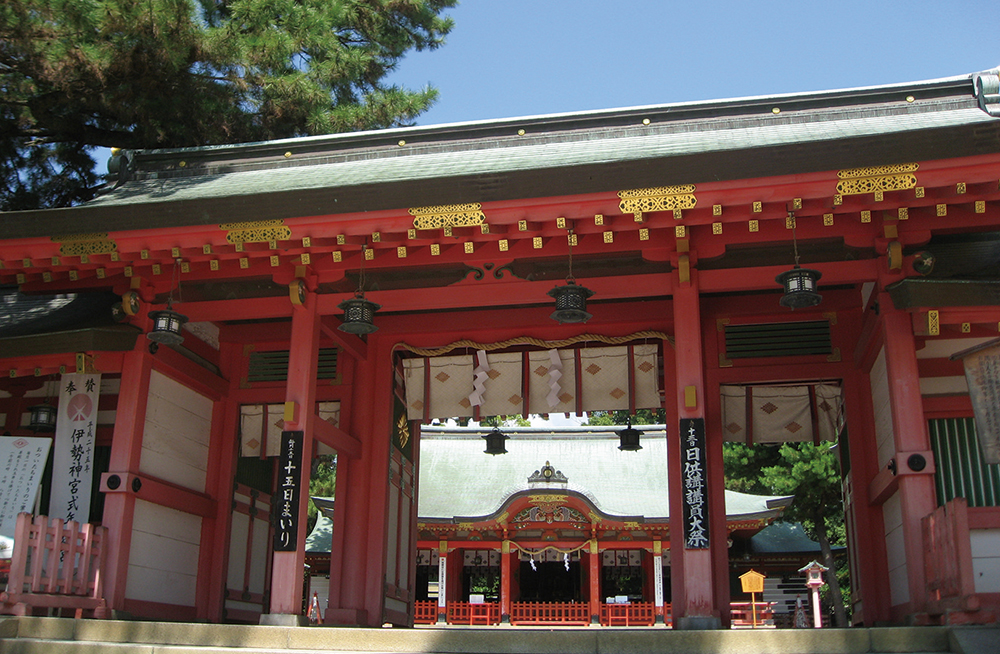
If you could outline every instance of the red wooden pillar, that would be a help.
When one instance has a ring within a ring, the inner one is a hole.
[[[601,576],[601,555],[598,549],[598,542],[595,536],[590,542],[588,557],[589,569],[589,586],[591,621],[592,624],[600,624],[601,602],[601,590],[600,586]]]
[[[513,556],[511,552],[511,541],[504,539],[501,545],[501,573],[500,596],[501,623],[507,624],[510,622],[512,579],[512,572]]]
[[[921,520],[936,509],[936,494],[933,475],[934,467],[926,421],[923,412],[915,343],[910,314],[894,308],[888,294],[882,293],[879,299],[883,323],[886,360],[898,482],[902,513],[902,525],[909,596],[908,607],[902,609],[909,614],[921,612],[926,608],[927,598],[923,542]],[[911,456],[920,456],[928,464],[919,472],[907,466]]]
[[[662,541],[656,539],[653,543],[653,551],[651,557],[652,587],[652,594],[654,602],[655,618],[657,624],[665,624],[663,572]]]
[[[437,623],[442,624],[446,624],[447,604],[449,594],[448,590],[451,582],[450,577],[450,568],[448,560],[448,548],[447,541],[443,540],[439,542],[439,564],[438,587]]]
[[[675,592],[674,612],[676,629],[704,629],[719,628],[721,623],[716,604],[712,550],[725,543],[726,535],[715,530],[710,531],[710,548],[687,548],[683,536],[684,532],[682,507],[684,462],[680,460],[680,438],[684,435],[678,434],[673,436],[674,446],[668,449],[671,504],[671,532],[679,534],[673,560],[683,559],[683,567],[679,581],[684,590],[679,603]],[[697,271],[692,270],[690,280],[676,284],[673,296],[673,314],[675,345],[675,385],[674,392],[678,419],[705,419],[705,390],[702,349],[700,299],[697,283]],[[715,477],[708,475],[706,481],[707,505],[710,514],[717,507],[712,495],[722,492],[712,482]],[[710,525],[718,524],[709,515]],[[706,450],[711,449],[706,441]]]
[[[849,443],[849,461],[842,461],[842,465],[848,464],[850,468],[845,480],[845,511],[853,589],[852,600],[853,604],[852,619],[854,623],[870,626],[889,620],[890,597],[888,579],[888,565],[884,543],[884,521],[881,509],[871,504],[869,484],[878,472],[878,464],[870,379],[866,372],[859,370],[844,380],[843,390]]]
[[[138,474],[141,455],[152,360],[148,352],[146,339],[138,338],[134,350],[124,355],[121,382],[108,472],[104,476],[104,480],[115,474],[123,482],[118,487],[123,492],[106,492],[102,524],[108,528],[107,559],[105,573],[105,594],[111,609],[123,610],[124,606],[135,503],[135,494],[129,491],[130,485],[127,481],[130,474]]]
[[[307,624],[308,620],[302,613],[302,595],[307,513],[314,430],[316,382],[320,328],[317,297],[309,295],[304,304],[295,307],[292,317],[284,429],[290,431],[303,431],[302,452],[302,464],[299,471],[299,496],[297,546],[295,551],[273,553],[270,614],[261,615],[261,624]]]

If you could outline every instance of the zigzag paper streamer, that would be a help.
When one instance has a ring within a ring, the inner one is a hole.
[[[549,373],[549,383],[550,391],[546,398],[548,404],[550,408],[556,407],[560,402],[559,395],[561,391],[560,379],[563,375],[562,370],[562,365],[558,350],[552,348],[549,352],[550,362]]]
[[[485,381],[491,368],[488,362],[486,350],[478,350],[476,356],[477,366],[474,370],[473,392],[468,396],[471,406],[480,406],[484,403],[485,385]]]

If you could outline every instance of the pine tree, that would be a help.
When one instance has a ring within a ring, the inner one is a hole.
[[[7,0],[0,4],[0,171],[5,183],[0,209],[11,210],[78,203],[89,198],[97,181],[89,149],[98,146],[134,149],[199,146],[382,128],[408,124],[437,99],[434,88],[412,91],[385,84],[385,78],[408,51],[438,48],[454,23],[440,12],[455,5],[457,0]]]

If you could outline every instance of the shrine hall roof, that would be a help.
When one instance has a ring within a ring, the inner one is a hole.
[[[667,445],[664,425],[642,425],[641,451],[620,451],[617,433],[622,427],[603,427],[505,428],[507,454],[492,456],[484,453],[485,442],[481,437],[491,429],[472,428],[421,427],[418,514],[421,519],[470,518],[488,516],[500,509],[511,495],[531,489],[562,488],[582,494],[600,511],[610,516],[661,519],[669,517],[669,497],[667,487]],[[726,512],[729,520],[746,520],[775,517],[792,501],[792,497],[762,496],[726,491]],[[528,478],[548,463],[568,478],[566,485],[539,483],[529,484]]]
[[[874,87],[675,104],[287,139],[260,143],[130,153],[129,174],[115,188],[80,208],[12,213],[3,226],[9,237],[49,235],[76,224],[72,219],[87,218],[89,228],[100,231],[179,226],[409,208],[442,204],[495,201],[617,191],[624,189],[795,174],[1000,152],[1000,98],[997,88],[1000,71],[996,70],[937,80]]]

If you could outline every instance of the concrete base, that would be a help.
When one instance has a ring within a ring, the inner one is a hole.
[[[310,624],[308,617],[296,614],[261,614],[259,624],[266,626],[297,627],[306,626]]]
[[[712,630],[721,629],[721,622],[720,618],[712,616],[689,616],[679,618],[675,621],[674,628],[680,630]]]

